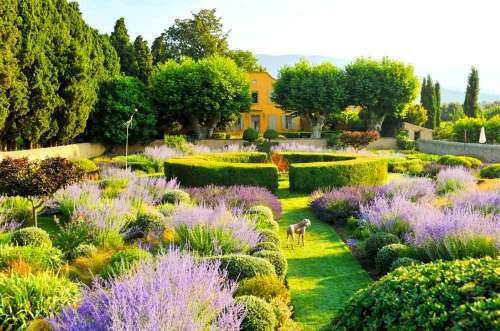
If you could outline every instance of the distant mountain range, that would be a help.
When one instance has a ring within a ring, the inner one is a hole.
[[[292,65],[299,61],[301,58],[305,58],[312,63],[331,62],[338,66],[342,67],[351,62],[351,60],[325,56],[320,56],[312,55],[314,56],[292,55],[276,55],[256,54],[259,64],[265,67],[268,72],[274,77],[276,77],[280,68],[285,65]],[[441,89],[441,97],[442,103],[454,102],[458,102],[462,103],[464,101],[465,91],[447,88],[442,86]],[[481,91],[479,99],[480,102],[488,102],[500,100],[500,93]]]

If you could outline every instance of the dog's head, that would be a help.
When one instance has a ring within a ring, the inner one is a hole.
[[[308,219],[304,219],[302,222],[305,227],[309,227],[311,225],[311,221]]]

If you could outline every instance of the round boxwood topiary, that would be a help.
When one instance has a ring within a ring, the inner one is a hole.
[[[271,230],[265,229],[259,231],[260,233],[259,243],[260,242],[270,242],[278,246],[279,248],[280,244],[280,240],[279,235],[275,232]]]
[[[252,142],[257,140],[258,138],[258,131],[252,128],[247,128],[243,133],[243,139],[249,142]]]
[[[376,257],[379,250],[383,247],[387,245],[395,243],[399,243],[400,241],[398,237],[392,234],[383,232],[376,232],[371,235],[366,241],[365,246],[365,251],[368,258],[372,261],[374,261]]]
[[[181,204],[188,204],[190,201],[190,197],[188,193],[184,191],[180,190],[170,190],[172,191],[168,191],[163,195],[162,199],[162,203]]]
[[[399,258],[406,257],[412,257],[412,250],[409,246],[402,244],[390,244],[381,248],[378,252],[375,261],[378,272],[384,274],[388,272],[393,262]]]
[[[357,292],[334,317],[330,325],[329,330],[497,330],[499,321],[498,308],[500,295],[498,273],[500,266],[500,259],[494,259],[488,258],[429,263],[406,268],[399,268],[364,289]]]
[[[487,166],[482,169],[481,168],[480,175],[483,178],[500,178],[500,163],[495,163]]]
[[[231,255],[216,256],[204,258],[209,261],[218,260],[221,262],[220,268],[227,271],[227,278],[234,281],[241,281],[241,280],[254,277],[258,275],[276,275],[274,267],[270,262],[265,259],[247,255],[241,255],[233,254]]]
[[[240,329],[243,331],[272,331],[276,329],[277,321],[272,306],[268,303],[262,299],[255,296],[248,295],[250,296],[241,296],[236,298],[236,302],[242,304],[245,308],[246,314],[244,318]]]
[[[286,259],[280,251],[261,250],[263,251],[256,252],[253,256],[263,258],[267,260],[274,266],[276,274],[280,279],[284,279],[287,273],[288,269],[288,263]]]
[[[152,208],[147,208],[147,209],[140,211],[137,216],[135,220],[132,224],[137,230],[142,235],[147,235],[152,229],[159,228],[163,225],[163,218],[164,218],[162,213],[156,209]]]
[[[14,231],[11,237],[11,243],[20,246],[53,246],[51,241],[48,233],[44,230],[40,228],[36,227],[27,227]]]
[[[249,295],[256,296],[265,300],[268,302],[276,298],[278,298],[287,304],[289,301],[289,294],[288,290],[281,279],[278,278],[274,275],[265,275],[267,276],[258,275],[258,276],[241,281],[238,285],[235,295],[236,297],[240,296]]]
[[[92,244],[80,244],[74,249],[73,256],[76,257],[89,257],[93,255],[97,250],[97,248]]]
[[[390,269],[392,271],[400,267],[410,266],[415,265],[422,264],[422,262],[417,260],[413,258],[407,257],[402,257],[397,259],[391,264]]]
[[[150,253],[137,247],[132,247],[118,252],[113,255],[110,262],[103,270],[100,274],[105,278],[119,276],[127,272],[133,265],[142,260],[150,258]]]
[[[256,215],[264,217],[270,220],[274,220],[273,212],[269,207],[261,205],[257,205],[247,209],[244,213],[246,214],[244,215]]]
[[[279,134],[276,130],[272,129],[268,129],[264,132],[263,137],[266,139],[270,140],[279,138]]]
[[[462,166],[470,169],[473,168],[478,168],[482,166],[482,162],[476,158],[465,156],[444,155],[439,158],[437,162],[440,164],[450,166]]]
[[[252,254],[263,250],[274,251],[280,251],[280,248],[275,244],[271,242],[260,242],[262,243],[257,243],[254,247],[250,249],[249,253]]]

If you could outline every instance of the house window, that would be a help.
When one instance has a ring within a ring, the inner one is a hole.
[[[238,119],[239,120],[235,123],[234,124],[232,128],[232,131],[239,131],[243,129],[243,117],[240,116]]]
[[[258,92],[252,92],[252,103],[258,103]]]
[[[253,83],[251,84],[256,84],[256,80],[255,79],[251,81]]]
[[[275,115],[269,115],[269,120],[268,118],[269,123],[268,125],[268,129],[271,129],[276,130],[277,128],[277,116]]]
[[[286,129],[293,129],[293,117],[288,115],[286,117],[286,126],[285,124]]]

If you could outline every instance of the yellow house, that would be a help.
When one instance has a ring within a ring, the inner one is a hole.
[[[268,129],[273,129],[279,132],[292,131],[298,131],[301,127],[301,121],[300,117],[293,117],[288,114],[271,101],[271,97],[274,79],[268,72],[251,72],[247,73],[250,84],[252,99],[251,111],[247,113],[242,113],[239,122],[234,126],[228,130],[232,134],[237,135],[241,135],[246,128],[253,128],[263,134]]]

